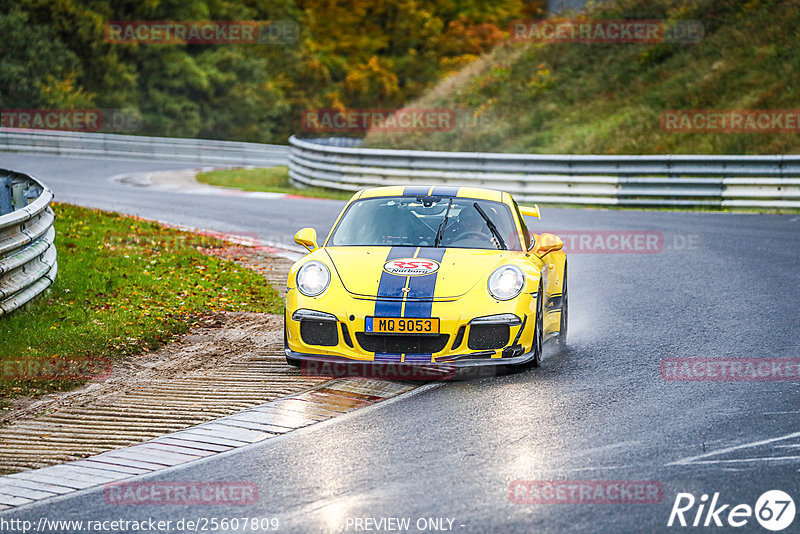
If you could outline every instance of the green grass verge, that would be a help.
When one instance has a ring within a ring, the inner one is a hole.
[[[299,188],[292,185],[289,179],[288,166],[278,166],[269,168],[217,170],[198,174],[196,179],[203,184],[232,188],[248,191],[257,191],[283,193],[310,197],[348,200],[352,197],[352,193],[338,191],[319,188]]]
[[[105,212],[54,203],[59,269],[57,278],[49,293],[38,298],[26,308],[0,318],[0,359],[6,371],[0,380],[0,404],[7,406],[11,397],[36,396],[50,392],[71,389],[84,382],[77,380],[26,380],[12,379],[15,360],[34,358],[42,363],[87,358],[106,358],[114,360],[152,350],[177,334],[185,332],[200,319],[225,311],[282,312],[283,302],[274,289],[257,273],[225,260],[205,254],[200,250],[225,247],[225,243],[215,239],[163,227],[156,223]]]

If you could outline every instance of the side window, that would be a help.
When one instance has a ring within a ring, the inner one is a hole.
[[[524,217],[520,212],[517,202],[514,200],[512,200],[516,214],[520,222],[521,227],[522,231],[525,241],[525,250],[531,250],[534,245],[533,239],[531,233],[527,227]]]

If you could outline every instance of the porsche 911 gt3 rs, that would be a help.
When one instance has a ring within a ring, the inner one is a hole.
[[[567,260],[561,239],[551,233],[535,234],[529,230],[523,215],[540,218],[538,208],[519,207],[509,193],[486,189],[448,186],[390,186],[362,190],[355,194],[342,211],[322,246],[317,245],[315,229],[303,228],[294,239],[310,251],[293,265],[288,276],[285,315],[285,350],[287,362],[297,366],[304,360],[417,364],[468,367],[491,365],[539,367],[543,342],[552,337],[565,344],[567,333]]]

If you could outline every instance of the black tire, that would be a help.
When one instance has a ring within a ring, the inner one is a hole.
[[[561,308],[560,331],[559,329],[558,343],[559,347],[564,348],[567,342],[568,326],[568,297],[567,274],[567,264],[565,261],[564,274],[562,288]]]
[[[284,314],[284,349],[286,362],[290,365],[294,367],[298,367],[299,368],[301,364],[301,360],[289,357],[286,353],[288,349],[288,340],[286,318],[286,311]]]
[[[515,370],[522,370],[540,367],[543,348],[543,313],[544,309],[543,302],[543,290],[541,284],[537,296],[537,309],[535,321],[535,327],[533,345],[530,350],[535,354],[530,360],[524,363],[511,366]]]
[[[537,313],[535,327],[534,340],[532,349],[535,355],[530,363],[532,368],[538,368],[541,364],[541,358],[543,350],[543,333],[544,297],[543,290],[541,283],[537,297]]]

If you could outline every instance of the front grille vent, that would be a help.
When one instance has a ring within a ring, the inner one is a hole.
[[[357,332],[356,337],[359,344],[363,349],[369,352],[379,353],[406,354],[432,354],[442,351],[445,347],[449,339],[449,335],[445,334],[441,334],[433,336],[429,335],[394,335],[368,334],[361,332]]]

